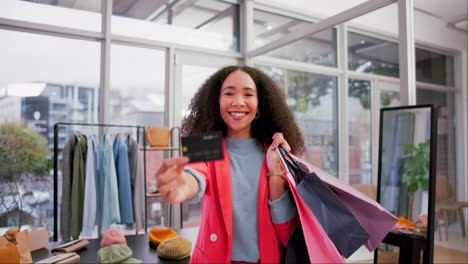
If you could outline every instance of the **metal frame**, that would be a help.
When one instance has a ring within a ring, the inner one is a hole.
[[[99,100],[99,104],[98,119],[100,123],[105,123],[108,118],[108,105],[110,93],[110,63],[111,51],[110,53],[111,45],[111,25],[112,5],[112,1],[103,1],[102,4],[102,30],[104,38],[101,43],[101,62],[100,83]]]
[[[413,13],[413,0],[398,0],[399,26],[400,39],[399,44],[399,68],[401,89],[400,98],[402,105],[412,105],[416,104],[416,77],[415,73],[416,69],[415,58],[415,51],[413,25],[414,16]]]
[[[260,56],[252,59],[255,64],[260,64],[277,67],[283,68],[287,68],[293,70],[311,72],[319,74],[338,76],[342,73],[340,70],[336,68],[325,66],[309,64],[302,62],[292,61],[283,59],[264,56]]]
[[[349,117],[348,92],[349,94],[348,83],[349,78],[348,73],[348,50],[347,25],[344,23],[339,26],[337,34],[338,34],[338,67],[341,72],[338,82],[338,159],[338,172],[339,178],[345,182],[349,182]]]
[[[248,52],[253,46],[254,41],[253,22],[253,0],[244,0],[243,4],[240,7],[240,37],[241,35],[240,42],[240,51],[243,57],[244,61],[244,65],[249,66],[253,66],[252,58],[248,57]]]
[[[456,158],[457,174],[457,185],[456,189],[458,201],[468,201],[468,180],[466,176],[468,176],[468,168],[467,164],[468,158],[468,77],[465,76],[468,71],[468,56],[467,51],[461,51],[459,55],[455,57],[455,67],[460,70],[455,72],[455,86],[460,88],[456,94],[455,100],[456,106],[455,111],[458,113],[456,121],[458,125],[456,127],[456,153],[458,154]],[[468,209],[465,209],[465,215],[468,214]]]

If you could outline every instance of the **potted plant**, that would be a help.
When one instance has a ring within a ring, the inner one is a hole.
[[[48,160],[49,152],[46,139],[43,136],[29,128],[13,123],[5,123],[0,125],[0,190],[2,194],[0,197],[0,213],[3,219],[0,226],[16,226],[20,227],[24,224],[23,213],[27,209],[30,215],[37,204],[30,200],[35,198],[41,189],[47,190],[46,184],[37,182],[44,180],[51,166],[51,161]],[[7,220],[9,215],[13,215],[14,221]]]
[[[406,144],[404,147],[404,153],[407,155],[404,161],[404,169],[403,173],[402,182],[408,185],[409,195],[409,200],[408,217],[411,221],[413,213],[414,193],[421,189],[427,192],[429,185],[429,180],[427,176],[429,171],[429,153],[428,148],[430,144],[430,140],[417,144],[419,145]]]

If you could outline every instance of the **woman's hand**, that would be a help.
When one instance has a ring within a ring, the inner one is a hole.
[[[178,157],[178,158],[165,159],[162,165],[156,174],[157,187],[161,194],[164,199],[168,202],[173,204],[182,202],[185,200],[190,199],[194,197],[198,191],[198,183],[194,176],[184,171],[184,166],[188,163],[189,159],[186,157]]]
[[[291,148],[284,138],[282,133],[275,133],[272,138],[274,140],[268,149],[266,154],[267,162],[268,174],[270,175],[281,174],[282,172],[282,168],[280,162],[280,160],[275,150],[279,147],[277,146],[281,146],[284,148],[289,152]]]
[[[280,146],[284,147],[288,151],[292,150],[289,145],[284,138],[282,133],[275,133],[272,138],[273,138],[273,142],[268,149],[266,154],[268,173],[267,171],[267,176],[269,176],[268,182],[269,186],[269,199],[273,201],[278,199],[286,192],[286,188],[283,177],[286,176],[282,169],[280,158],[276,152],[276,149]]]

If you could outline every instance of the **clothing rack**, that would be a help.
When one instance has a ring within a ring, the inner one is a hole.
[[[53,240],[56,241],[58,240],[58,161],[59,149],[58,142],[59,126],[82,126],[105,127],[110,127],[133,128],[137,128],[137,143],[139,143],[140,129],[142,129],[143,133],[143,162],[144,170],[143,168],[144,180],[144,186],[145,198],[146,196],[146,136],[146,128],[143,126],[123,125],[115,124],[110,124],[94,123],[96,124],[88,123],[74,123],[60,122],[54,124],[54,169],[53,173],[54,185],[54,225],[53,230],[54,228]],[[147,224],[147,210],[145,204],[145,231]]]

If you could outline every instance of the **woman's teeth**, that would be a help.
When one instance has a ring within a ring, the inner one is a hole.
[[[246,115],[248,113],[242,112],[243,113],[236,112],[232,112],[229,114],[235,117],[241,117]]]

